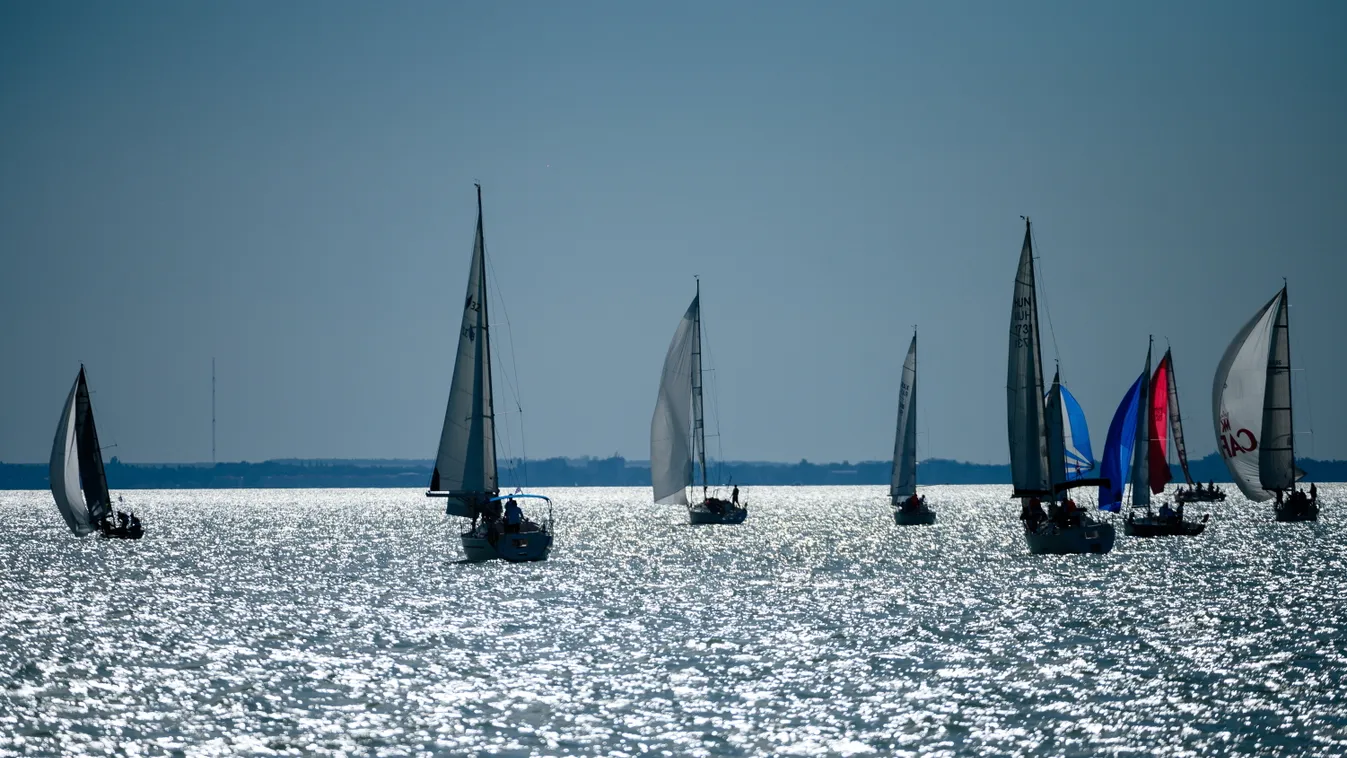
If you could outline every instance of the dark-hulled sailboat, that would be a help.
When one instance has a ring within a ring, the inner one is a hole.
[[[897,525],[928,525],[936,523],[936,514],[927,504],[924,496],[919,497],[917,492],[916,413],[916,387],[917,337],[915,329],[902,370],[899,399],[895,447],[890,487],[891,504],[895,507],[894,516]]]
[[[651,470],[654,499],[657,504],[682,504],[688,508],[690,524],[740,524],[746,519],[748,506],[737,503],[737,493],[728,500],[709,494],[705,442],[700,301],[700,287],[698,281],[697,294],[680,321],[667,352],[662,371],[657,401],[651,424]],[[693,485],[693,456],[701,466],[702,496],[700,501],[688,500],[687,489]]]
[[[1045,401],[1037,312],[1037,297],[1030,221],[1026,218],[1026,229],[1015,282],[1010,328],[1007,384],[1009,444],[1014,497],[1021,499],[1021,518],[1028,547],[1032,554],[1108,553],[1116,540],[1113,525],[1098,521],[1080,509],[1066,495],[1071,488],[1099,484],[1099,479],[1072,478],[1067,475],[1065,429],[1058,380],[1054,380],[1054,390]],[[1049,512],[1041,510],[1046,499]]]
[[[50,464],[50,487],[57,506],[68,526],[76,535],[82,537],[95,532],[106,538],[140,539],[144,533],[143,525],[134,514],[113,511],[84,367],[82,364],[64,406],[54,441]]]
[[[478,217],[473,251],[450,391],[428,497],[446,497],[446,514],[473,519],[472,527],[461,535],[464,552],[471,563],[499,558],[510,562],[545,561],[553,541],[549,525],[525,518],[516,501],[522,499],[536,499],[551,503],[545,496],[518,493],[501,497],[498,486],[485,253],[480,184],[477,188]]]

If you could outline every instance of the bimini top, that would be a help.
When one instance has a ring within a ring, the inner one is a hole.
[[[539,499],[552,503],[549,497],[535,494],[514,494],[512,495],[505,495],[493,498],[487,501],[488,502],[502,501],[507,500],[524,498]]]

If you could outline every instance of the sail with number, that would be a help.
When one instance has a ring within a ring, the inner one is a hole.
[[[656,405],[651,425],[651,474],[655,502],[661,504],[688,504],[686,489],[693,481],[693,415],[694,376],[699,373],[700,350],[698,346],[699,294],[694,299],[680,321],[668,349],[663,366]]]
[[[1213,385],[1213,416],[1218,442],[1218,449],[1237,485],[1249,500],[1261,502],[1272,498],[1276,490],[1289,490],[1303,474],[1294,465],[1287,291],[1284,286],[1237,334],[1219,363]]]
[[[480,185],[478,189],[478,215],[473,252],[457,345],[457,350],[447,406],[430,486],[431,492],[448,494],[446,513],[471,518],[482,503],[494,496],[498,490],[492,387],[484,237]]]
[[[900,388],[895,445],[890,491],[892,504],[897,505],[916,494],[917,474],[916,431],[916,361],[917,337],[914,332],[903,367]]]
[[[1048,461],[1044,391],[1038,331],[1036,287],[1030,227],[1026,220],[1026,230],[1015,283],[1010,326],[1007,387],[1008,431],[1012,480],[1016,497],[1038,496],[1052,493]]]
[[[111,502],[85,372],[82,365],[65,403],[54,441],[49,470],[51,490],[55,501],[65,521],[76,535],[84,536],[97,530],[100,522],[111,514]]]

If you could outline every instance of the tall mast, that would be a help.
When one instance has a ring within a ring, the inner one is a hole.
[[[1042,381],[1043,373],[1042,368],[1037,297],[1037,280],[1034,260],[1030,218],[1025,215],[1026,227],[1026,241],[1030,251],[1029,262],[1033,285],[1033,324],[1034,356],[1036,375],[1038,382],[1036,393],[1039,404],[1043,403]],[[1047,461],[1047,477],[1049,497],[1053,500],[1057,499],[1055,488],[1054,473],[1054,466],[1052,461]],[[1044,438],[1045,449],[1049,447],[1050,433],[1048,426],[1045,422],[1040,430]]]
[[[482,261],[479,299],[482,315],[480,329],[483,333],[485,358],[483,368],[483,381],[487,391],[487,407],[485,411],[486,422],[492,425],[492,442],[491,446],[492,470],[497,476],[497,489],[499,485],[497,453],[495,443],[494,416],[494,388],[492,384],[489,320],[487,300],[487,281],[486,248],[480,183],[475,183],[478,208],[478,227],[477,232],[482,241]]]
[[[702,360],[700,307],[700,285],[699,277],[696,281],[696,298],[697,305],[694,315],[694,330],[692,352],[693,431],[695,445],[702,476],[703,493],[704,499],[708,489],[708,481],[705,451]]]
[[[1296,470],[1295,461],[1294,445],[1295,439],[1292,394],[1291,352],[1289,334],[1289,301],[1287,284],[1285,278],[1282,293],[1282,307],[1285,311],[1285,325],[1280,327],[1286,330],[1283,336],[1286,345],[1287,355],[1287,365],[1283,368],[1287,375],[1287,404],[1289,437],[1288,443],[1291,453],[1291,471],[1292,489],[1294,489],[1296,481],[1295,474]]]

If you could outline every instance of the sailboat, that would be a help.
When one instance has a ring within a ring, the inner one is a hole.
[[[917,337],[915,329],[903,367],[900,388],[895,446],[890,489],[891,504],[895,506],[894,517],[897,525],[929,525],[935,522],[937,514],[927,506],[925,498],[917,496],[916,413],[916,365]]]
[[[107,538],[140,539],[144,533],[143,525],[134,514],[118,512],[114,515],[95,424],[85,370],[82,365],[64,405],[54,440],[50,464],[50,486],[56,505],[72,532],[81,537],[96,532]]]
[[[446,514],[473,519],[471,528],[460,535],[467,560],[475,563],[499,558],[510,562],[545,561],[553,541],[550,525],[551,500],[545,496],[517,493],[501,496],[498,486],[485,251],[481,187],[476,185],[478,213],[474,245],[450,391],[436,459],[427,496],[446,498]],[[524,517],[517,500],[534,499],[547,503],[549,517],[545,524]]]
[[[737,503],[737,487],[730,501],[710,495],[706,460],[703,397],[700,301],[700,287],[698,279],[696,295],[680,321],[667,352],[662,371],[657,401],[651,424],[651,471],[654,499],[657,504],[681,504],[687,506],[691,524],[741,524],[747,516],[747,506]],[[702,494],[701,501],[689,500],[686,489],[693,485],[693,463],[694,455],[701,469]]]
[[[1099,484],[1099,479],[1067,477],[1065,435],[1069,425],[1063,420],[1063,402],[1053,402],[1053,395],[1060,397],[1060,377],[1054,380],[1052,391],[1045,402],[1038,323],[1036,286],[1030,221],[1026,218],[1026,229],[1015,282],[1010,328],[1007,384],[1009,445],[1014,496],[1021,499],[1021,518],[1029,551],[1034,554],[1108,553],[1116,540],[1113,525],[1098,521],[1082,511],[1066,495],[1071,488]],[[1042,500],[1048,499],[1049,513],[1042,512]]]
[[[1166,352],[1156,370],[1151,384],[1153,421],[1151,435],[1158,445],[1161,459],[1166,460],[1168,451],[1172,450],[1182,471],[1184,483],[1180,485],[1175,495],[1176,502],[1181,504],[1195,502],[1218,502],[1226,500],[1226,494],[1211,483],[1206,488],[1194,481],[1189,466],[1179,404],[1176,374],[1171,349],[1167,348]],[[1152,453],[1152,488],[1156,481],[1168,482],[1172,478],[1168,463],[1161,465],[1155,462],[1157,458]],[[1166,449],[1165,427],[1168,427],[1172,445]]]
[[[1148,345],[1145,369],[1126,394],[1111,423],[1104,453],[1103,473],[1108,483],[1100,487],[1099,500],[1101,509],[1116,512],[1120,511],[1123,494],[1121,483],[1131,478],[1131,510],[1124,522],[1124,534],[1142,537],[1198,535],[1205,530],[1207,517],[1200,522],[1184,521],[1182,503],[1176,511],[1166,503],[1161,505],[1158,514],[1151,512],[1151,494],[1161,494],[1171,475],[1165,457],[1164,418],[1169,416],[1171,397],[1169,352],[1152,378],[1152,345]],[[1177,411],[1177,394],[1173,392],[1176,446],[1183,445]],[[1124,476],[1121,469],[1130,462],[1130,477]]]
[[[1276,498],[1275,515],[1277,521],[1316,521],[1318,516],[1317,488],[1309,496],[1295,486],[1305,474],[1295,464],[1287,286],[1283,287],[1237,334],[1218,365],[1213,384],[1213,417],[1220,453],[1237,485],[1247,498],[1259,503]]]

